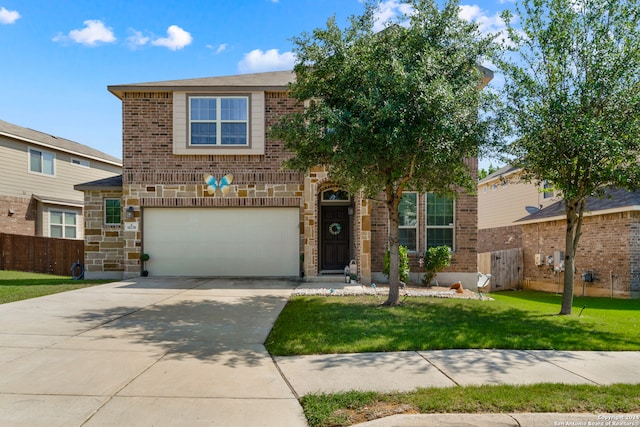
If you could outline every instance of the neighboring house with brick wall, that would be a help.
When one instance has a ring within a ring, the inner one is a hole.
[[[0,229],[1,233],[77,239],[82,239],[84,227],[83,214],[84,196],[82,192],[74,189],[74,184],[116,175],[122,172],[120,160],[90,147],[62,138],[19,126],[0,120],[0,215]]]
[[[524,288],[556,292],[562,292],[563,281],[562,272],[553,257],[564,251],[566,223],[563,200],[555,195],[553,189],[521,180],[522,171],[511,166],[505,166],[478,182],[478,253],[517,248],[523,248]],[[640,193],[611,189],[604,198],[588,198],[581,237],[576,257],[575,294],[581,296],[583,287],[586,295],[628,297],[640,297]]]
[[[345,191],[329,180],[326,170],[320,167],[301,173],[283,169],[281,163],[292,155],[283,149],[283,142],[268,138],[268,129],[283,115],[303,108],[288,95],[288,85],[295,76],[289,71],[109,86],[109,90],[122,101],[123,133],[123,176],[119,179],[100,180],[76,186],[85,192],[85,208],[92,220],[86,223],[85,254],[86,277],[124,278],[138,276],[146,269],[152,276],[266,276],[311,278],[328,273],[341,273],[351,260],[356,261],[358,278],[366,284],[381,277],[387,240],[388,219],[383,205]],[[463,193],[455,201],[438,198],[433,195],[407,192],[402,202],[401,242],[411,248],[414,272],[419,272],[419,259],[428,245],[448,244],[454,248],[453,265],[441,276],[450,281],[461,279],[471,287],[476,281],[477,197]],[[104,220],[106,201],[120,199],[123,216],[120,224]],[[468,159],[468,164],[473,174],[477,174],[477,159]],[[142,264],[139,256],[149,254],[150,259]]]
[[[543,185],[527,182],[522,179],[522,170],[507,164],[478,182],[477,188],[478,200],[478,252],[481,253],[522,247],[522,227],[515,222],[534,211],[550,205],[558,200],[552,189],[545,189]]]
[[[604,197],[587,199],[579,244],[575,259],[576,272],[574,282],[575,295],[603,296],[640,298],[640,193],[617,189],[609,189]],[[563,201],[559,201],[516,222],[522,227],[522,237],[524,252],[524,266],[525,288],[557,292],[561,292],[564,278],[554,259],[554,255],[565,250],[565,240],[566,220]]]

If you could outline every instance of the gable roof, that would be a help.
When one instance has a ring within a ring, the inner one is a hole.
[[[488,175],[484,178],[478,181],[478,184],[486,183],[500,177],[501,176],[505,177],[511,174],[520,170],[522,170],[509,164],[502,167]]]
[[[209,90],[213,87],[219,90],[227,90],[231,91],[250,90],[280,91],[287,90],[289,84],[295,80],[295,74],[290,70],[286,71],[280,71],[226,76],[152,82],[115,85],[108,86],[108,90],[120,99],[124,92],[137,91],[150,91],[154,92],[159,91],[188,91]]]
[[[596,197],[591,197],[587,198],[585,206],[585,214],[596,215],[600,215],[610,213],[628,211],[640,211],[640,191],[630,191],[623,189],[618,189],[610,188],[605,190],[605,194],[602,198]],[[515,221],[520,224],[534,223],[555,220],[566,219],[564,201],[560,200],[534,213]]]
[[[23,127],[0,120],[0,135],[35,145],[64,152],[121,167],[122,163],[120,159],[90,147],[64,138],[58,137],[28,128]]]

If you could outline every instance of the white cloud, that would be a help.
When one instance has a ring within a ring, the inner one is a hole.
[[[10,11],[8,10],[4,7],[0,7],[0,24],[12,24],[20,18],[20,14],[16,11]]]
[[[258,48],[244,55],[238,66],[241,73],[258,72],[292,69],[296,60],[295,55],[291,52],[283,52],[281,55],[277,49],[272,49],[264,52]]]
[[[148,36],[144,36],[142,32],[136,30],[130,29],[129,31],[131,35],[127,39],[127,44],[131,49],[135,49],[148,43],[150,39]]]
[[[61,34],[53,38],[53,41],[60,42],[70,41],[88,46],[95,46],[101,43],[113,43],[116,39],[111,28],[106,27],[102,21],[98,20],[87,20],[83,22],[85,24],[85,28],[72,30],[66,36]]]
[[[171,25],[167,30],[167,38],[159,38],[151,42],[152,45],[166,47],[172,51],[179,50],[190,44],[193,40],[191,34],[176,25]]]
[[[207,43],[206,48],[211,50],[215,50],[215,54],[219,54],[226,50],[228,45],[225,43],[218,45],[217,47]]]
[[[490,16],[487,11],[483,10],[478,5],[460,5],[459,17],[469,22],[476,22],[478,25],[478,29],[483,33],[497,33],[502,32],[505,28],[504,22],[500,16],[500,12]]]
[[[402,3],[397,0],[388,0],[380,3],[374,14],[374,25],[373,30],[377,32],[383,30],[389,23],[393,22],[403,14],[411,15],[414,11],[412,6],[405,3]]]

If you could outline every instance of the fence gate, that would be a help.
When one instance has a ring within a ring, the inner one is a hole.
[[[491,274],[490,289],[492,291],[512,289],[521,289],[522,287],[524,273],[523,256],[523,248],[516,248],[491,252],[487,252],[478,254],[478,268],[481,273],[486,274]]]

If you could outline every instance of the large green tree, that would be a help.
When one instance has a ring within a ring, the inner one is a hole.
[[[449,1],[441,10],[433,0],[406,0],[412,11],[378,33],[374,31],[376,2],[366,2],[363,15],[351,17],[348,27],[342,30],[333,18],[328,20],[326,26],[294,38],[296,82],[290,85],[290,95],[306,105],[302,112],[285,116],[272,130],[273,135],[285,141],[285,147],[295,155],[285,166],[302,171],[320,165],[327,166],[331,179],[353,191],[363,191],[367,197],[383,199],[389,215],[390,289],[387,305],[396,305],[399,299],[399,203],[405,189],[451,194],[460,188],[474,189],[474,180],[464,159],[476,157],[480,146],[486,142],[490,127],[486,116],[478,114],[488,99],[480,89],[483,75],[478,65],[493,47],[491,40],[481,35],[476,26],[459,18],[458,1]]]
[[[524,0],[517,8],[518,19],[508,12],[503,15],[510,37],[510,52],[496,63],[506,79],[504,90],[507,110],[516,140],[508,148],[528,177],[535,181],[551,183],[563,197],[566,215],[564,290],[560,314],[570,314],[573,299],[575,256],[581,234],[586,198],[601,195],[607,186],[632,189],[638,186],[640,145],[640,5],[638,0]],[[512,22],[519,22],[519,28],[513,27]]]

